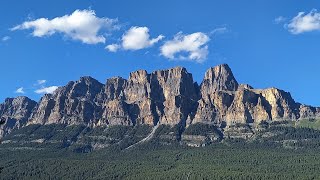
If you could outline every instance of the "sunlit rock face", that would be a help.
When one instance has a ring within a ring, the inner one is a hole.
[[[197,99],[198,99],[197,86],[193,81],[192,75],[184,68],[180,67],[176,67],[168,70],[160,70],[149,74],[145,71],[137,71],[130,74],[127,86],[125,89],[125,95],[126,99],[129,104],[134,104],[138,113],[136,119],[136,123],[144,123],[154,125],[158,123],[172,125],[185,122],[195,106]]]
[[[193,123],[204,123],[220,125],[231,125],[237,123],[259,123],[263,121],[272,121],[295,120],[320,116],[320,108],[313,107],[296,103],[288,92],[276,88],[256,89],[247,84],[239,84],[228,65],[223,64],[208,69],[200,86],[194,81],[192,76],[185,68],[181,67],[155,71],[150,73],[144,70],[140,70],[130,73],[129,78],[114,77],[109,79],[103,84],[90,77],[82,77],[77,81],[71,81],[66,85],[57,89],[53,94],[46,94],[37,103],[25,97],[11,98],[6,99],[4,103],[0,104],[0,117],[5,123],[0,128],[0,137],[15,129],[31,124],[50,124],[54,123],[71,125],[76,124],[86,125],[90,127],[116,125],[128,125],[147,124],[153,126],[159,124],[175,125],[179,124],[187,126]]]
[[[233,101],[234,97],[234,93],[238,88],[238,83],[235,78],[230,68],[227,64],[223,64],[218,66],[211,68],[206,71],[205,76],[201,84],[200,90],[201,98],[198,102],[197,112],[193,121],[194,123],[198,122],[213,123],[217,123],[217,124],[221,123],[225,120],[228,109],[231,105]]]
[[[26,97],[19,97],[15,98],[7,98],[4,103],[0,104],[0,116],[1,120],[0,131],[0,137],[1,137],[9,133],[14,129],[22,128],[25,124],[26,125],[34,107],[36,106],[36,102]]]
[[[72,81],[65,86],[59,88],[51,95],[47,95],[43,96],[29,119],[29,124],[50,124],[54,123],[69,124],[91,124],[96,122],[101,119],[102,111],[102,105],[100,104],[99,95],[103,89],[104,85],[94,79],[90,77],[81,77],[80,80],[74,82]]]

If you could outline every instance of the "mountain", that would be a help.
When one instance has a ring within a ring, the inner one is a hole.
[[[5,123],[0,127],[0,137],[10,133],[13,129],[18,129],[28,124],[28,120],[33,110],[37,103],[34,101],[26,97],[18,97],[16,98],[7,98],[4,103],[0,104],[0,115],[1,121]]]
[[[71,125],[80,125],[92,128],[120,125],[128,126],[147,125],[154,127],[159,125],[181,126],[182,130],[194,124],[209,124],[222,129],[226,129],[237,124],[250,124],[256,125],[262,122],[293,121],[298,121],[302,119],[320,117],[320,108],[312,107],[295,102],[289,93],[276,88],[262,89],[256,89],[246,84],[239,84],[235,78],[230,68],[226,63],[212,68],[208,69],[201,84],[195,83],[192,76],[184,67],[177,67],[165,70],[155,71],[149,74],[144,70],[139,70],[131,73],[128,79],[117,77],[109,78],[104,85],[91,77],[82,77],[77,81],[71,81],[65,86],[59,88],[52,94],[45,94],[38,103],[26,97],[8,98],[0,106],[0,119],[6,122],[0,128],[0,137],[6,136],[14,130],[33,125],[48,125],[52,124]]]

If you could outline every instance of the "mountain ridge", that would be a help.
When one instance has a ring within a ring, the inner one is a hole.
[[[208,69],[200,86],[195,82],[192,75],[183,67],[176,67],[164,70],[157,70],[149,74],[146,70],[138,70],[130,73],[129,78],[115,77],[109,78],[104,85],[90,76],[81,77],[78,81],[71,81],[64,86],[60,87],[52,94],[46,94],[37,102],[26,97],[8,98],[0,106],[0,118],[6,122],[0,129],[0,137],[5,136],[15,129],[34,124],[49,124],[84,125],[92,127],[115,125],[125,125],[129,126],[143,124],[154,126],[158,124],[173,125],[179,124],[185,127],[195,123],[213,124],[219,127],[223,125],[228,126],[238,123],[244,124],[249,123],[259,124],[263,121],[279,121],[290,120],[295,121],[300,119],[320,116],[320,108],[301,104],[294,101],[290,93],[276,88],[256,89],[246,84],[239,84],[234,76],[230,67],[226,63]]]

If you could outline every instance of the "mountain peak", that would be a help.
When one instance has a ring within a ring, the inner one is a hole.
[[[76,82],[81,82],[79,83],[84,82],[87,84],[92,83],[101,83],[99,81],[90,76],[84,76],[80,77],[80,79]]]
[[[118,77],[109,78],[104,85],[90,76],[81,77],[78,81],[72,81],[60,88],[52,95],[44,95],[38,104],[25,97],[20,97],[8,99],[0,106],[0,118],[14,119],[18,126],[28,124],[42,124],[59,123],[71,125],[76,124],[88,125],[92,127],[106,125],[124,124],[129,125],[142,124],[155,125],[159,123],[172,125],[181,124],[185,125],[198,122],[203,123],[227,124],[252,122],[257,124],[263,120],[273,120],[278,121],[286,119],[299,119],[307,117],[315,117],[320,115],[320,109],[309,106],[304,106],[295,102],[289,93],[276,88],[271,88],[262,90],[253,88],[245,84],[239,85],[230,68],[226,63],[208,69],[200,87],[194,83],[192,75],[183,67],[176,67],[163,70],[158,70],[148,74],[146,70],[139,70],[131,73],[128,80]],[[10,126],[4,125],[0,133],[0,137],[16,126]]]
[[[211,90],[212,91],[219,91],[223,90],[228,91],[233,91],[237,90],[238,86],[238,83],[235,78],[230,67],[226,64],[222,64],[211,68],[206,71],[204,79],[202,83],[202,86],[208,86]]]

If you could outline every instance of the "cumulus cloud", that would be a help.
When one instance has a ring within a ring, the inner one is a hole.
[[[150,47],[164,38],[163,34],[158,36],[158,37],[151,39],[150,40],[149,28],[147,27],[139,27],[135,26],[133,27],[132,27],[126,32],[122,35],[121,43],[117,44],[111,44],[106,46],[105,49],[111,52],[116,52],[120,49],[126,50],[130,50],[134,51]]]
[[[20,94],[24,94],[25,92],[24,93],[24,89],[25,88],[22,87],[18,88],[15,92],[15,93]]]
[[[1,38],[1,41],[4,42],[10,40],[12,38],[9,36],[5,36]]]
[[[156,38],[150,39],[149,30],[149,28],[147,27],[131,27],[122,37],[122,45],[123,49],[128,50],[137,50],[142,49],[153,46],[156,43],[163,39],[165,37],[162,35],[160,35]]]
[[[57,88],[58,90],[58,86],[52,86],[48,87],[43,87],[39,89],[36,90],[35,93],[40,94],[52,94]]]
[[[160,49],[163,56],[170,59],[192,60],[193,60],[200,63],[204,61],[207,57],[208,53],[208,46],[207,44],[210,40],[209,36],[204,33],[200,32],[198,32],[191,34],[185,35],[180,32],[174,36],[173,40],[167,41]],[[184,55],[180,53],[187,53],[187,55]],[[178,57],[177,54],[181,54]]]
[[[319,31],[320,29],[320,13],[318,13],[316,9],[313,9],[312,11],[307,14],[304,12],[299,12],[298,15],[293,18],[287,26],[288,30],[293,34],[299,34],[307,32],[315,31]]]
[[[108,45],[104,48],[111,52],[116,52],[122,47],[120,45],[116,44],[112,44]]]
[[[46,80],[37,80],[37,85],[41,85],[46,83]]]
[[[12,28],[11,31],[20,30],[33,29],[32,36],[39,37],[50,36],[56,33],[60,33],[74,40],[78,40],[84,43],[89,44],[105,43],[106,39],[103,35],[99,34],[104,30],[109,31],[120,28],[117,24],[117,19],[102,18],[96,17],[95,11],[91,10],[76,10],[70,15],[65,15],[61,17],[57,17],[53,19],[43,18],[38,19],[31,21],[27,21],[19,25]]]

